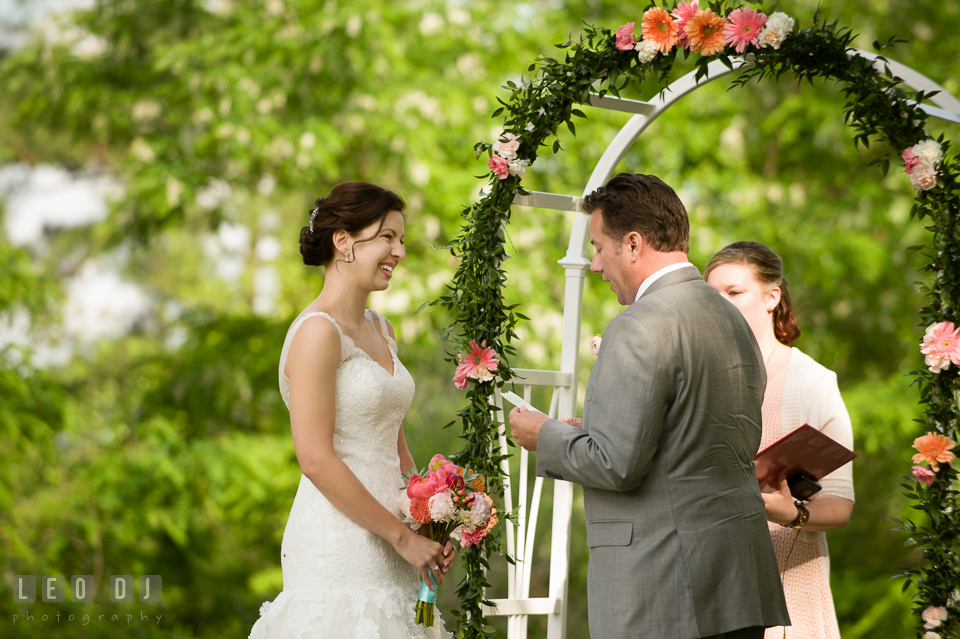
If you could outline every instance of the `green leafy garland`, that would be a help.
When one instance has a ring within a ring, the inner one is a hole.
[[[498,428],[491,404],[494,390],[514,378],[507,358],[516,353],[511,344],[517,322],[525,318],[503,302],[503,288],[506,284],[504,231],[515,194],[525,194],[520,178],[544,146],[560,152],[559,128],[564,125],[575,135],[575,118],[586,116],[575,106],[589,102],[591,93],[617,96],[626,86],[654,78],[662,89],[670,83],[676,55],[694,56],[698,80],[707,74],[707,64],[716,59],[732,69],[735,52],[729,45],[709,57],[674,45],[664,52],[634,37],[634,48],[626,34],[634,28],[629,23],[616,32],[587,25],[579,41],[560,44],[565,53],[563,61],[543,56],[528,68],[534,79],[505,85],[511,94],[492,115],[504,117],[504,133],[496,144],[477,143],[477,157],[487,153],[492,172],[478,202],[463,211],[463,230],[448,247],[460,263],[447,293],[433,304],[447,309],[454,318],[443,337],[463,354],[471,342],[488,345],[500,359],[493,384],[479,380],[466,387],[467,405],[458,414],[465,444],[455,460],[490,478],[490,495],[502,493]],[[926,114],[916,105],[930,96],[902,89],[900,80],[859,55],[849,55],[855,35],[848,28],[824,21],[818,9],[810,27],[795,31],[792,20],[780,14],[790,25],[782,43],[746,51],[752,65],[741,70],[733,85],[791,74],[799,80],[833,79],[846,97],[845,121],[855,129],[854,144],[866,147],[879,140],[887,153],[873,161],[886,175],[891,160],[928,138],[924,130]],[[960,628],[960,563],[956,554],[960,525],[957,473],[950,460],[907,480],[903,485],[915,508],[923,513],[922,523],[899,522],[921,559],[903,574],[905,588],[916,585],[917,636],[929,639],[955,636]],[[923,326],[960,320],[960,183],[957,156],[947,157],[950,145],[941,136],[936,145],[943,155],[926,167],[928,181],[920,187],[912,213],[933,233],[932,247],[923,252],[931,260],[926,269],[938,274],[926,292],[930,303],[921,312]],[[920,421],[926,432],[948,438],[952,449],[957,438],[957,404],[960,397],[960,349],[953,367],[913,371],[926,412]],[[467,572],[459,586],[458,630],[464,638],[478,639],[494,632],[482,615],[489,555],[502,549],[500,533],[461,553]],[[726,16],[742,5],[724,1],[708,3],[715,15]],[[879,52],[899,41],[893,38],[885,44],[873,43]]]

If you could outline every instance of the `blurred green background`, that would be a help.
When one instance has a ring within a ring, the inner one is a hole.
[[[0,56],[0,637],[246,637],[263,603],[282,589],[278,548],[300,476],[276,379],[279,352],[288,323],[320,290],[323,275],[299,261],[297,238],[314,200],[342,180],[368,180],[392,188],[408,200],[407,256],[388,289],[370,300],[397,328],[401,356],[419,385],[405,428],[416,460],[459,449],[456,427],[443,430],[461,404],[438,336],[448,320],[440,312],[413,314],[422,303],[437,298],[456,267],[443,245],[458,232],[461,210],[476,199],[486,162],[475,159],[472,144],[500,133],[492,113],[504,82],[519,79],[530,63],[579,31],[582,21],[614,29],[641,16],[645,4],[613,1],[101,0],[82,10],[23,19],[24,0],[6,0],[7,32],[19,34]],[[915,559],[887,517],[910,515],[899,487],[916,434],[917,394],[905,373],[920,365],[917,286],[924,257],[907,247],[927,242],[927,232],[909,214],[913,192],[904,173],[867,167],[876,150],[857,151],[843,123],[844,100],[832,82],[799,87],[792,79],[729,91],[729,77],[685,97],[643,135],[622,164],[623,170],[655,173],[677,188],[692,217],[691,259],[699,266],[729,241],[763,241],[782,255],[803,334],[797,346],[837,373],[855,430],[857,504],[849,527],[829,533],[833,592],[844,638],[899,638],[912,633],[908,597],[890,577]],[[557,367],[562,315],[562,258],[573,214],[517,208],[509,229],[509,296],[532,321],[521,324],[517,367]],[[910,41],[889,54],[960,95],[958,4],[896,0],[827,0],[823,13],[860,33],[860,48],[900,32]],[[11,589],[16,574],[93,574],[99,583],[113,574],[161,574],[162,604],[111,604],[103,587],[92,604],[14,604]],[[526,173],[529,189],[580,195],[592,167],[628,115],[590,110],[559,156],[545,156]],[[585,532],[579,491],[574,513],[568,637],[587,637]],[[585,341],[622,310],[603,282],[590,276],[585,288],[580,394],[593,363]],[[545,538],[536,555],[533,595],[545,595],[550,548]],[[806,27],[818,5],[815,0],[793,0],[777,6]],[[490,597],[505,596],[502,561],[492,569]],[[441,590],[439,608],[450,619],[455,587]],[[929,132],[956,137],[956,128],[930,121]],[[539,524],[542,537],[549,525],[549,498]],[[544,636],[544,623],[531,620],[531,637]],[[650,98],[656,88],[642,87],[630,97]],[[162,617],[159,623],[139,621],[139,612]]]

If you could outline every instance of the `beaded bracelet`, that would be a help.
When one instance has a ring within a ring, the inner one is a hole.
[[[809,511],[801,502],[795,502],[795,505],[798,511],[796,518],[788,524],[781,524],[783,527],[800,530],[807,522],[810,515]]]

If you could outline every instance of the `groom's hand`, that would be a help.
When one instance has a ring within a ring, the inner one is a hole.
[[[543,424],[550,419],[548,416],[538,411],[533,411],[520,407],[516,407],[509,413],[509,420],[511,427],[512,435],[520,446],[530,451],[536,451],[539,432]]]

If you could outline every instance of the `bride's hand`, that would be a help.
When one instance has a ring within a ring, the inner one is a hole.
[[[451,568],[456,555],[456,545],[453,540],[449,539],[445,543],[443,552],[445,557],[442,569],[443,574],[446,574]]]
[[[434,589],[433,583],[430,576],[432,572],[438,586],[443,583],[443,576],[446,566],[446,561],[443,546],[437,542],[422,534],[415,533],[411,531],[410,534],[404,534],[395,548],[403,559],[418,569],[424,582],[429,588]],[[432,569],[438,567],[437,571]]]

